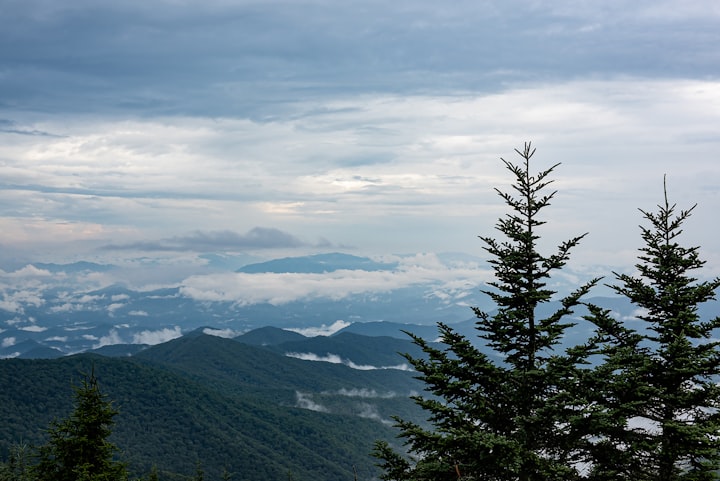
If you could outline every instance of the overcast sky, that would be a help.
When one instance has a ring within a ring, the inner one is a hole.
[[[662,198],[665,173],[671,201],[683,207],[699,204],[685,231],[687,244],[702,244],[702,255],[717,274],[720,266],[717,214],[720,207],[720,4],[715,0],[554,0],[456,1],[418,0],[0,0],[0,242],[3,258],[62,262],[84,259],[111,262],[148,256],[191,258],[205,252],[245,253],[260,257],[338,251],[369,255],[433,252],[484,253],[477,235],[494,235],[495,220],[507,211],[493,188],[507,189],[512,179],[499,159],[520,160],[512,150],[531,140],[537,149],[532,168],[543,169],[560,162],[555,174],[556,201],[545,213],[544,239],[554,243],[587,231],[590,235],[575,252],[576,265],[631,266],[640,244],[638,207],[651,211]]]

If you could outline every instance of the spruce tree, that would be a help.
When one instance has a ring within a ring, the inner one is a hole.
[[[107,439],[110,435],[114,417],[117,413],[105,394],[101,392],[94,371],[84,378],[80,386],[74,388],[75,402],[74,410],[69,417],[61,421],[54,421],[48,429],[49,439],[47,443],[39,448],[39,463],[33,468],[38,481],[119,481],[128,479],[125,465],[112,458],[118,448]]]
[[[603,357],[604,363],[587,378],[586,392],[593,407],[587,418],[595,435],[588,442],[592,476],[596,479],[616,479],[670,481],[719,479],[720,450],[718,409],[720,405],[720,389],[717,384],[720,373],[720,345],[713,331],[720,327],[720,318],[702,320],[698,311],[699,305],[715,299],[715,292],[720,286],[720,278],[700,282],[692,275],[706,263],[699,257],[699,247],[684,247],[679,243],[682,227],[695,208],[677,211],[676,205],[669,204],[665,188],[665,198],[656,213],[641,211],[649,227],[640,226],[643,242],[636,275],[615,274],[618,284],[611,287],[632,302],[642,313],[636,317],[644,327],[636,329],[623,325],[606,311],[596,308],[590,318],[599,326],[595,352]]]
[[[535,151],[528,142],[522,151],[516,150],[523,160],[520,166],[501,159],[514,178],[513,193],[496,190],[511,211],[495,227],[505,238],[481,237],[496,277],[486,292],[498,307],[494,316],[476,308],[478,339],[475,343],[443,323],[439,324],[441,347],[437,347],[411,334],[413,341],[422,348],[425,358],[406,356],[431,395],[414,397],[416,403],[427,412],[429,427],[397,418],[396,424],[412,458],[408,460],[384,441],[378,442],[374,452],[386,480],[496,480],[500,481],[571,480],[579,477],[574,461],[577,448],[571,421],[578,411],[567,387],[574,385],[575,366],[582,361],[581,353],[560,350],[559,344],[563,335],[572,324],[567,319],[581,303],[581,299],[598,280],[587,283],[560,301],[560,307],[545,318],[538,311],[557,293],[547,287],[548,278],[569,260],[570,252],[585,236],[580,235],[560,244],[554,253],[545,256],[538,250],[539,229],[545,222],[538,216],[550,203],[556,192],[545,193],[551,181],[548,177],[558,165],[531,175],[530,163]]]
[[[21,442],[11,446],[7,463],[0,463],[0,481],[32,481],[31,470],[30,466],[31,448],[28,444]]]

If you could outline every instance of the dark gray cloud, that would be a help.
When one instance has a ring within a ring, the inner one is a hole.
[[[24,128],[13,121],[5,119],[0,119],[0,132],[14,134],[32,136],[57,137],[62,137],[54,134],[36,129],[28,129]]]
[[[154,242],[142,242],[123,244],[114,244],[103,246],[104,250],[167,251],[211,252],[295,248],[310,246],[291,234],[275,228],[254,227],[245,234],[240,234],[229,230],[221,231],[197,231],[184,236],[176,236]],[[328,247],[333,245],[323,238],[318,245],[322,247]]]
[[[509,2],[455,2],[448,4],[426,1],[403,2],[354,1],[182,2],[106,2],[25,0],[5,2],[0,22],[0,103],[18,109],[93,111],[98,108],[154,114],[247,115],[255,117],[270,116],[285,103],[302,98],[364,92],[406,93],[497,89],[507,82],[598,75],[628,74],[645,76],[717,76],[720,72],[720,53],[714,48],[720,41],[717,17],[652,16],[645,12],[656,2],[608,2],[608,6],[569,7],[571,3],[516,0]]]

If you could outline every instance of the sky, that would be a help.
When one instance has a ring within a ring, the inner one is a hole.
[[[720,4],[714,0],[521,0],[491,1],[261,0],[0,0],[0,264],[8,272],[29,262],[136,262],[140,259],[161,259],[168,265],[201,263],[201,254],[218,253],[258,259],[337,251],[369,256],[453,252],[484,256],[479,236],[496,236],[495,221],[508,211],[494,189],[508,190],[513,179],[500,160],[521,161],[514,150],[530,140],[537,150],[530,167],[536,172],[560,163],[553,174],[556,197],[544,213],[542,241],[550,247],[577,234],[589,233],[573,254],[573,270],[631,269],[641,245],[639,208],[652,211],[662,200],[665,175],[670,201],[682,208],[698,205],[685,227],[684,243],[701,246],[708,276],[720,273],[720,242],[717,238],[720,180]]]

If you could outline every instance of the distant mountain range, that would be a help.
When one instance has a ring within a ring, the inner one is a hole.
[[[398,262],[384,263],[374,261],[369,258],[340,253],[331,253],[327,254],[320,254],[302,257],[290,257],[259,263],[250,264],[240,268],[236,272],[251,273],[325,273],[340,270],[357,270],[372,271],[391,270],[398,267]]]
[[[78,262],[71,264],[37,263],[22,269],[7,278],[0,292],[0,358],[17,357],[47,358],[98,349],[117,344],[153,344],[176,337],[203,326],[211,326],[232,336],[263,326],[300,329],[327,326],[342,320],[341,325],[370,322],[382,331],[387,329],[382,322],[431,326],[440,321],[451,323],[467,320],[472,314],[465,302],[472,302],[472,295],[457,302],[431,295],[438,285],[430,281],[406,284],[395,288],[384,288],[378,291],[366,290],[341,296],[315,296],[278,303],[267,301],[226,300],[209,300],[194,298],[184,285],[138,290],[119,284],[96,289],[83,287],[82,280],[99,276],[113,276],[120,267],[88,262]],[[239,275],[254,276],[289,274],[298,275],[319,275],[345,272],[356,276],[382,272],[394,273],[398,262],[377,262],[368,258],[338,253],[331,253],[249,264],[237,270]],[[212,260],[214,269],[218,269],[222,259],[215,256]],[[234,270],[228,270],[226,275],[233,275]]]
[[[398,255],[385,262],[343,253],[329,253],[300,257],[291,257],[247,264],[237,269],[238,258],[206,255],[212,272],[192,277],[174,286],[138,289],[119,284],[98,288],[87,288],[87,279],[114,279],[121,267],[89,262],[66,264],[36,263],[0,277],[0,358],[50,358],[87,351],[133,354],[143,347],[176,338],[202,327],[212,328],[213,334],[231,338],[267,325],[310,335],[342,331],[371,336],[385,336],[408,339],[402,331],[410,331],[432,341],[437,335],[436,322],[443,322],[474,338],[474,318],[470,305],[491,311],[493,307],[481,290],[488,288],[471,277],[482,270],[480,259],[458,254],[405,258]],[[620,318],[633,319],[636,308],[623,298],[597,297],[588,300],[615,311]],[[587,327],[581,321],[565,341],[573,342],[587,335]],[[701,315],[709,317],[720,314],[716,302],[701,307]],[[291,293],[294,289],[302,293],[287,296],[261,295],[266,291]],[[242,281],[244,287],[236,288],[232,295],[219,291],[232,289],[233,284]],[[558,305],[548,304],[548,312]],[[320,283],[326,291],[317,290]]]

